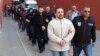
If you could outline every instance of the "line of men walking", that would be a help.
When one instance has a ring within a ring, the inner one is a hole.
[[[54,12],[50,11],[50,7],[48,6],[44,9],[46,9],[45,12],[43,7],[39,7],[38,10],[34,10],[31,8],[29,9],[25,15],[26,15],[25,18],[26,23],[26,27],[27,35],[29,36],[29,40],[32,40],[32,44],[35,45],[37,43],[38,44],[39,52],[42,53],[45,49],[45,44],[49,44],[48,43],[49,38],[48,40],[47,28],[49,21],[53,19],[51,18],[54,18],[55,17]],[[24,20],[20,20],[18,21],[22,21]],[[20,26],[20,24],[18,25]],[[19,12],[19,14],[20,14],[20,13]],[[19,27],[19,28],[20,28],[21,27]],[[25,31],[25,28],[24,29]]]
[[[83,50],[86,56],[92,56],[92,45],[94,48],[96,40],[95,23],[94,19],[91,17],[90,16],[90,7],[86,6],[82,9],[80,16],[73,17],[73,14],[71,14],[72,17],[70,18],[73,18],[72,21],[72,22],[66,18],[64,18],[64,12],[63,8],[57,8],[55,13],[56,17],[55,19],[51,20],[49,24],[48,25],[48,36],[50,40],[52,53],[52,56],[68,56],[68,50],[70,50],[70,44],[69,44],[71,41],[72,39],[73,52],[73,56],[79,56],[82,50]],[[76,15],[74,12],[74,16]]]
[[[72,50],[70,47],[70,42],[73,48],[73,52],[73,56],[79,56],[81,51],[83,50],[86,56],[92,56],[92,43],[94,47],[95,45],[96,39],[95,26],[95,22],[93,18],[91,17],[90,16],[90,7],[86,6],[82,8],[81,12],[78,11],[76,6],[74,5],[73,5],[71,10],[68,11],[65,15],[64,17],[64,12],[63,8],[57,7],[59,8],[55,8],[55,11],[49,9],[51,9],[50,6],[45,7],[45,9],[42,7],[40,7],[36,10],[34,10],[31,8],[27,11],[20,7],[17,8],[17,14],[14,16],[17,16],[18,20],[19,29],[22,29],[22,31],[25,31],[26,28],[27,34],[29,36],[29,40],[31,40],[33,45],[38,44],[39,52],[42,53],[45,49],[45,44],[49,44],[48,43],[49,40],[52,52],[52,56],[68,56],[71,51],[69,50]]]

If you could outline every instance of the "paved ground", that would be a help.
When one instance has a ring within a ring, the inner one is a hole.
[[[18,25],[17,22],[12,19],[10,18],[12,17],[4,17],[3,22],[2,30],[0,27],[0,56],[51,56],[50,48],[49,45],[46,45],[46,49],[44,53],[40,54],[38,51],[38,48],[36,44],[36,46],[32,46],[31,42],[28,40],[28,35],[27,37],[25,30],[23,33],[22,31],[18,29]],[[93,48],[93,56],[100,56],[100,43],[99,45],[100,41],[100,37],[99,39],[100,33],[100,31],[97,30],[97,38],[96,47]]]

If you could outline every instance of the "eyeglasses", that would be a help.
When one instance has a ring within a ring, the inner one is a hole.
[[[90,11],[85,11],[87,10],[83,11],[86,12],[90,13]]]

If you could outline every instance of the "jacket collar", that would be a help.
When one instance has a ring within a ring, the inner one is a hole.
[[[61,21],[65,18],[60,19],[56,18],[56,20]]]
[[[83,16],[80,17],[82,18],[80,19],[85,20]],[[90,16],[89,16],[86,21],[89,20]]]

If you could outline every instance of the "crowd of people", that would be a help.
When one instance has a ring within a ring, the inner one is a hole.
[[[14,20],[18,21],[18,25],[20,30],[25,31],[25,29],[28,36],[29,36],[29,40],[32,41],[32,45],[38,44],[39,51],[41,54],[44,50],[45,52],[45,45],[49,43],[47,42],[50,42],[50,44],[52,52],[52,56],[66,56],[70,55],[72,49],[71,46],[73,47],[73,56],[79,56],[82,50],[83,50],[86,56],[92,56],[92,46],[95,46],[96,39],[96,35],[95,30],[96,30],[95,26],[95,22],[93,18],[90,15],[90,10],[91,8],[87,6],[83,7],[80,13],[77,9],[77,6],[75,5],[73,5],[71,9],[64,14],[64,9],[60,7],[56,7],[52,8],[50,6],[42,7],[37,8],[39,9],[34,9],[30,8],[29,10],[26,10],[20,6],[17,7],[17,8],[14,6],[10,7],[9,5],[7,10],[8,12],[9,17],[11,14],[12,16],[14,19]],[[6,12],[5,15],[7,15]]]

